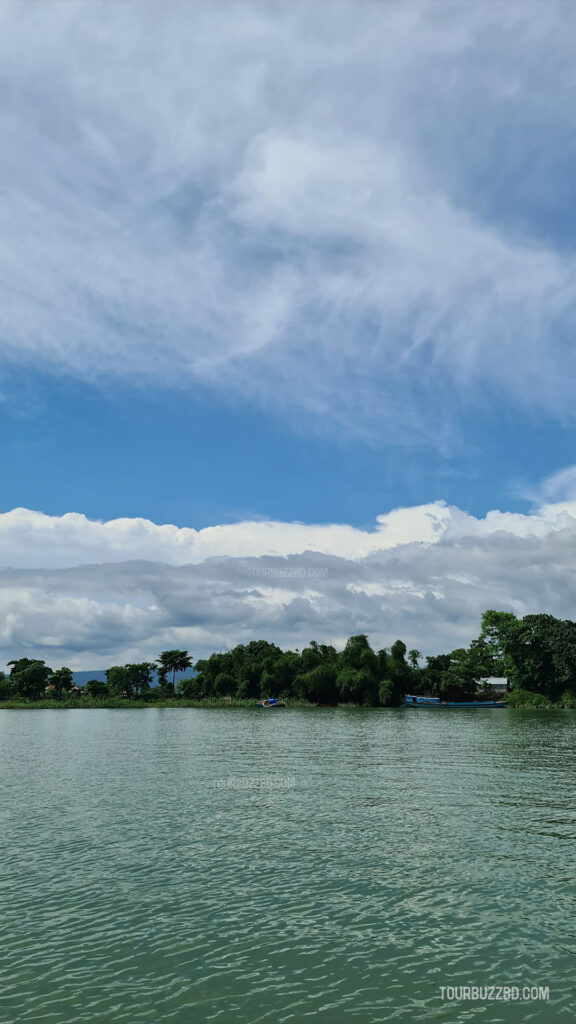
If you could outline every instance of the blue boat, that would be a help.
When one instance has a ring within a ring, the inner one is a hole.
[[[274,708],[278,708],[287,707],[287,704],[283,701],[279,700],[276,698],[268,698],[257,702],[256,706],[258,707],[271,709]]]
[[[434,709],[466,709],[470,708],[481,709],[488,709],[503,708],[507,706],[504,701],[487,700],[455,701],[445,700],[438,697],[430,697],[411,695],[405,695],[403,701],[404,707]]]

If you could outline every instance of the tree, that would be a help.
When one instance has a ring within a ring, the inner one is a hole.
[[[207,659],[202,659],[197,662],[196,667],[196,678],[198,679],[201,692],[204,697],[213,697],[217,695],[216,690],[216,681],[219,675],[225,671],[227,666],[230,662],[229,654],[220,653],[213,654]],[[178,686],[178,692],[182,692]]]
[[[392,645],[390,649],[390,655],[387,662],[385,678],[393,684],[393,688],[392,695],[387,697],[387,703],[392,704],[396,704],[400,702],[404,694],[410,691],[413,678],[413,672],[406,660],[406,654],[407,648],[405,643],[400,640],[396,640]],[[383,689],[384,696],[387,696],[387,689]]]
[[[70,692],[74,686],[73,673],[71,669],[67,667],[63,667],[55,671],[48,677],[46,690],[51,690],[56,699],[60,699],[63,692]]]
[[[5,701],[10,700],[17,696],[17,689],[13,679],[7,679],[4,673],[0,671],[0,701]]]
[[[342,701],[369,706],[377,704],[378,695],[378,683],[374,676],[365,670],[345,667],[338,673],[337,682],[338,691]]]
[[[308,646],[303,649],[299,655],[289,652],[281,658],[279,664],[289,656],[292,665],[297,674],[293,680],[292,691],[297,698],[323,704],[336,704],[338,700],[338,690],[336,686],[336,679],[338,671],[338,656],[334,647],[330,645],[319,644],[315,641],[311,641]]]
[[[292,651],[286,651],[279,657],[274,666],[274,671],[278,693],[288,696],[292,693],[295,680],[299,670],[299,655]]]
[[[485,663],[485,667],[491,670],[487,673],[500,676],[509,675],[511,666],[510,661],[511,648],[522,622],[512,613],[490,609],[484,612],[481,619],[481,629],[479,640]]]
[[[201,675],[197,674],[196,676],[179,680],[177,684],[178,693],[184,698],[188,700],[199,700],[203,698],[204,694]],[[201,663],[197,662],[197,667]]]
[[[216,677],[214,683],[214,696],[219,697],[232,696],[235,691],[235,683],[233,677],[228,672],[220,672]]]
[[[504,656],[500,657],[495,655],[493,647],[483,637],[479,637],[471,642],[467,654],[469,663],[473,669],[478,680],[492,676],[504,675],[506,662]]]
[[[422,657],[421,652],[416,649],[411,649],[408,653],[408,658],[410,666],[413,670],[417,670],[419,666],[419,659]]]
[[[154,663],[145,662],[141,663],[131,663],[125,666],[126,674],[126,683],[130,692],[139,695],[149,692],[153,678],[153,673],[156,667]]]
[[[392,659],[400,664],[406,664],[406,654],[407,648],[405,643],[401,640],[396,640],[390,649]]]
[[[253,679],[248,676],[242,676],[239,681],[237,686],[236,695],[241,699],[260,698],[261,692],[260,682]]]
[[[576,623],[569,620],[560,620],[548,614],[525,615],[508,644],[508,656],[512,664],[514,683],[524,689],[541,694],[553,701],[566,691],[572,690],[576,683]]]
[[[178,689],[183,695],[189,699],[201,699],[208,696],[208,660],[197,660],[195,668],[196,675],[190,679],[181,679],[178,684]],[[194,688],[190,685],[194,681]]]
[[[294,692],[297,697],[315,703],[330,705],[336,704],[338,700],[338,689],[336,684],[337,672],[336,664],[320,663],[307,672],[298,675],[294,683]]]
[[[378,701],[379,667],[378,657],[372,649],[365,634],[358,634],[350,637],[338,658],[338,665],[339,669],[336,683],[341,699],[345,701],[366,705],[375,705]]]
[[[171,691],[173,696],[176,694],[175,681],[176,672],[180,672],[192,667],[193,663],[187,651],[179,650],[169,650],[161,653],[158,660],[158,665],[160,670],[159,675],[165,679],[169,673],[172,673]]]
[[[84,688],[87,695],[91,698],[102,698],[109,695],[109,689],[105,681],[94,679],[92,679],[87,681]]]
[[[396,694],[396,688],[394,682],[389,679],[384,679],[379,683],[378,694],[379,703],[383,706],[391,706],[397,703]]]
[[[440,697],[451,700],[461,700],[474,695],[477,689],[478,676],[469,657],[469,653],[466,649],[462,648],[445,655],[430,656],[426,658],[427,665],[421,674],[421,691],[426,694]]]
[[[284,653],[277,645],[264,641],[253,641],[246,645],[240,645],[231,651],[219,656],[221,660],[215,666],[215,676],[220,672],[230,672],[235,681],[236,695],[241,698],[258,698],[264,689],[269,690],[276,690],[278,685],[277,666],[284,657]]]
[[[111,694],[115,696],[128,698],[132,696],[133,691],[129,675],[126,666],[112,666],[105,671],[106,683]]]
[[[49,677],[52,673],[52,669],[46,665],[44,661],[26,658],[7,662],[11,667],[10,678],[16,688],[18,695],[26,700],[35,700],[43,695]]]
[[[421,681],[421,690],[424,694],[434,696],[439,696],[441,692],[441,688],[444,675],[450,668],[451,660],[449,655],[426,656],[426,666],[422,672]]]
[[[379,678],[382,679],[386,678],[388,669],[389,657],[390,657],[389,653],[386,649],[382,649],[377,652],[378,672]]]
[[[469,656],[469,652],[463,648],[453,650],[449,656],[449,666],[441,673],[439,695],[447,699],[460,700],[475,696],[479,679],[476,673],[474,665]]]
[[[349,637],[344,648],[339,657],[339,664],[343,667],[347,667],[361,670],[365,670],[375,676],[378,674],[378,659],[371,647],[366,634],[359,634]]]

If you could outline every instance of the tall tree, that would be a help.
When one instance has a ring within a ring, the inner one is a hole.
[[[386,677],[385,681],[393,684],[391,695],[388,686],[381,688],[380,703],[399,703],[406,692],[410,690],[413,679],[413,673],[406,659],[407,646],[402,640],[397,640],[391,645],[390,652],[386,667]],[[384,701],[385,696],[389,698]]]
[[[434,696],[438,696],[441,694],[444,675],[449,671],[451,664],[451,660],[450,655],[444,654],[431,656],[426,656],[426,666],[422,672],[420,688],[422,693]]]
[[[420,651],[416,649],[411,649],[408,653],[408,660],[410,665],[413,670],[417,670],[419,666],[419,660],[422,656]]]
[[[552,701],[558,699],[564,691],[576,689],[576,623],[569,620],[560,620],[548,614],[525,615],[508,646],[508,654],[513,666],[514,684],[524,689],[540,693]]]
[[[344,649],[338,657],[338,674],[336,683],[339,694],[342,700],[366,705],[378,704],[379,666],[378,657],[372,649],[365,634],[352,635],[348,640]]]
[[[483,613],[481,620],[481,630],[479,640],[486,664],[494,675],[508,675],[512,667],[510,657],[521,622],[513,613],[489,609]]]
[[[105,671],[106,683],[111,694],[121,697],[132,697],[133,691],[131,681],[126,666],[112,666]]]
[[[176,694],[175,683],[176,672],[180,672],[192,667],[193,663],[187,650],[168,650],[161,653],[158,659],[158,664],[160,671],[160,675],[164,675],[164,679],[170,673],[172,673],[172,695]]]

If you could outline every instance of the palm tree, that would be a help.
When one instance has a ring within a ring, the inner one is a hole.
[[[177,650],[169,650],[161,653],[158,659],[158,663],[160,670],[159,674],[165,678],[168,672],[172,672],[172,688],[173,694],[175,697],[175,677],[176,673],[191,668],[193,663],[187,651]]]

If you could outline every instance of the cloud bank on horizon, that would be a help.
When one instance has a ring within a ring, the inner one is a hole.
[[[0,5],[2,177],[5,200],[0,210],[0,272],[3,319],[0,348],[4,361],[93,380],[183,388],[205,385],[233,398],[261,404],[332,432],[400,443],[454,445],[452,428],[463,402],[508,401],[571,418],[575,356],[576,261],[569,235],[551,231],[569,194],[576,105],[572,54],[576,8],[560,3],[328,3],[257,2],[213,3],[30,2]]]
[[[572,617],[576,598],[576,577],[565,568],[572,563],[576,534],[576,497],[573,493],[573,474],[566,474],[565,500],[543,505],[526,515],[493,511],[481,520],[441,502],[380,515],[372,532],[340,524],[310,525],[297,523],[245,522],[195,530],[137,520],[94,522],[79,514],[52,517],[20,508],[0,516],[0,645],[5,660],[31,655],[81,670],[156,657],[160,650],[177,646],[191,650],[196,658],[226,647],[259,638],[297,649],[314,639],[342,646],[351,633],[368,633],[375,647],[387,646],[399,637],[429,655],[467,645],[478,631],[481,612],[492,606],[522,615],[543,610],[563,618]]]

